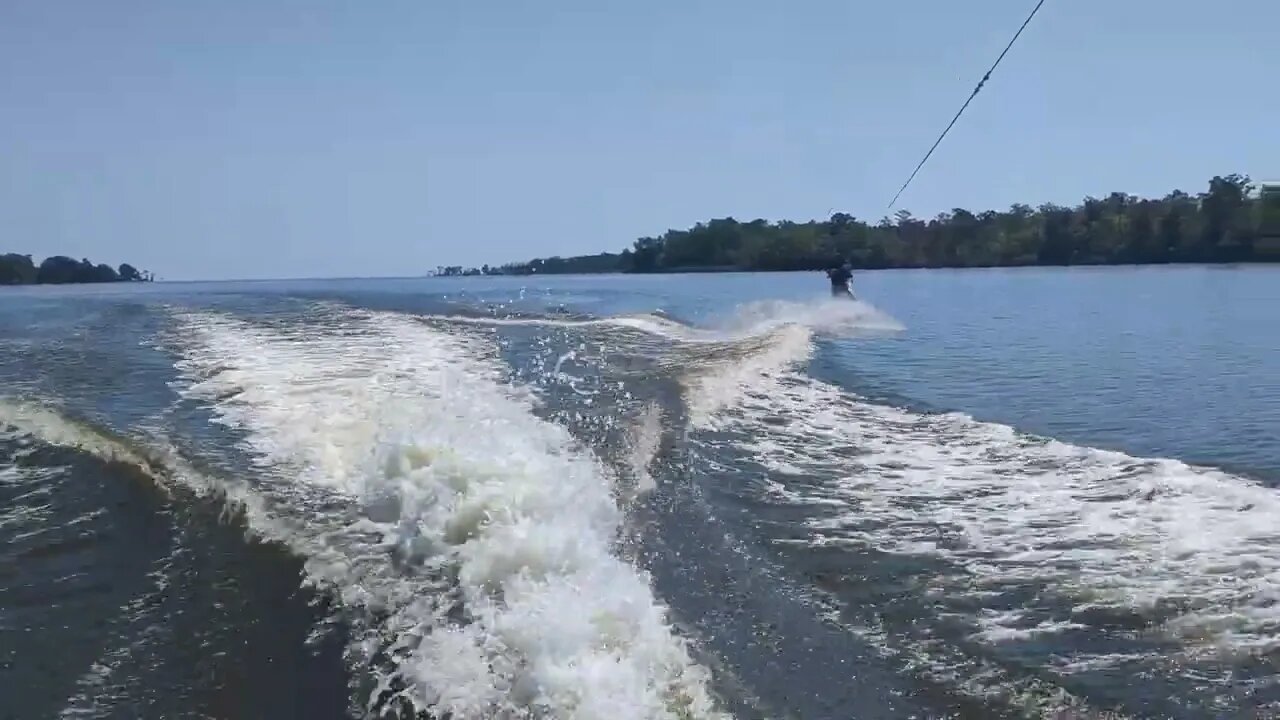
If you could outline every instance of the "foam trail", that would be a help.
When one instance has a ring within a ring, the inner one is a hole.
[[[70,420],[53,408],[32,402],[12,399],[0,398],[0,428],[7,426],[20,435],[30,435],[48,444],[81,450],[107,461],[120,461],[134,464],[146,470],[150,464],[139,452],[120,441],[108,437],[80,423]]]
[[[718,717],[705,674],[672,630],[644,575],[611,553],[621,519],[607,471],[593,455],[575,446],[567,430],[534,416],[531,395],[500,384],[501,371],[483,344],[398,316],[351,312],[338,319],[337,331],[267,329],[215,314],[181,313],[175,341],[186,353],[179,367],[190,382],[180,391],[209,404],[221,421],[238,430],[268,479],[261,490],[275,499],[275,513],[293,512],[308,571],[336,590],[347,604],[388,612],[389,620],[365,641],[390,653],[398,667],[381,678],[384,690],[433,715],[453,717],[667,718]]]
[[[1077,630],[1095,613],[1134,613],[1150,618],[1191,653],[1265,653],[1280,649],[1280,495],[1240,476],[1165,459],[1146,459],[1019,434],[1011,428],[955,414],[925,415],[863,402],[825,383],[782,372],[752,379],[755,384],[717,418],[718,428],[739,431],[737,444],[789,485],[780,501],[823,505],[810,523],[815,546],[845,543],[895,554],[924,556],[948,560],[956,571],[935,581],[938,592],[983,602],[1002,589],[1034,584],[1069,600],[1062,614],[1031,606],[976,617],[977,637],[992,642]]]
[[[848,337],[866,334],[896,333],[905,329],[901,323],[869,303],[858,300],[827,298],[815,301],[758,301],[739,306],[729,315],[705,327],[692,327],[655,314],[586,319],[429,316],[431,322],[508,326],[543,326],[577,328],[610,328],[628,330],[674,343],[658,349],[659,365],[673,371],[685,386],[691,425],[695,427],[709,427],[720,408],[733,405],[741,392],[750,387],[752,378],[803,362],[811,356],[814,336]],[[572,351],[556,362],[556,375],[566,359],[574,358]]]
[[[671,363],[677,370],[684,388],[690,424],[696,428],[711,427],[720,409],[736,405],[745,393],[752,393],[759,381],[780,370],[808,359],[813,351],[812,332],[807,328],[797,325],[785,325],[752,341],[745,340],[718,346],[713,353],[701,357],[687,349],[675,354]]]
[[[129,438],[117,437],[64,414],[54,406],[28,401],[0,397],[0,430],[8,429],[1,437],[31,436],[46,444],[77,450],[94,456],[103,461],[128,464],[147,476],[159,491],[171,497],[174,490],[180,488],[201,497],[215,498],[225,503],[227,511],[244,514],[249,519],[260,537],[265,540],[279,541],[284,532],[263,506],[262,498],[247,488],[242,482],[230,481],[200,471],[157,434],[148,438]]]
[[[827,299],[814,302],[764,301],[749,303],[735,309],[733,314],[717,322],[704,338],[711,346],[694,346],[678,349],[671,363],[683,366],[678,373],[686,389],[686,399],[693,428],[704,428],[713,426],[721,409],[735,406],[742,396],[757,391],[761,381],[809,359],[812,354],[814,337],[827,336],[848,337],[864,334],[895,333],[905,329],[899,322],[867,303],[842,299]]]
[[[629,445],[630,451],[628,463],[635,478],[635,495],[643,495],[650,492],[656,488],[656,482],[648,468],[658,453],[661,440],[662,428],[661,410],[656,403],[649,403],[643,409],[637,425],[633,428]]]
[[[731,316],[717,325],[722,331],[748,336],[770,332],[784,326],[803,326],[819,334],[844,336],[866,334],[895,333],[904,331],[906,326],[866,301],[834,298],[827,299],[807,302],[775,300],[757,301],[738,307]]]
[[[843,336],[901,332],[906,328],[892,317],[865,301],[828,298],[816,301],[804,302],[774,300],[752,302],[735,308],[731,314],[704,327],[687,325],[657,314],[643,314],[598,318],[541,318],[454,316],[428,316],[431,321],[444,323],[501,326],[529,326],[579,328],[617,328],[631,330],[681,343],[722,343],[770,335],[789,326],[803,327],[820,334]]]
[[[85,452],[107,462],[118,462],[131,465],[151,478],[160,491],[169,493],[178,485],[201,495],[218,494],[233,502],[247,501],[237,491],[236,487],[198,472],[183,461],[172,448],[157,441],[150,445],[111,435],[65,415],[56,407],[35,402],[0,397],[0,428],[7,426],[12,432],[33,437],[44,443]]]
[[[620,328],[633,330],[659,337],[686,342],[715,341],[717,338],[705,331],[653,314],[641,314],[599,318],[579,318],[575,319],[534,317],[489,317],[454,315],[442,315],[424,316],[423,319],[444,324],[465,325],[550,327],[571,328]]]

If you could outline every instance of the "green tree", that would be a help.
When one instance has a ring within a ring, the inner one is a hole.
[[[844,212],[834,212],[825,220],[808,222],[714,219],[685,230],[671,229],[657,237],[642,237],[623,253],[538,260],[504,266],[499,272],[654,272],[731,267],[746,270],[816,270],[847,261],[859,268],[892,268],[1198,262],[1248,262],[1280,259],[1280,190],[1269,190],[1267,204],[1254,195],[1250,179],[1233,174],[1211,178],[1206,191],[1195,196],[1177,190],[1161,198],[1144,199],[1120,192],[1085,199],[1077,206],[1015,204],[1005,211],[952,209],[925,221],[904,209],[872,225]]]
[[[35,283],[37,275],[36,267],[30,255],[11,254],[0,255],[0,285],[14,285]]]

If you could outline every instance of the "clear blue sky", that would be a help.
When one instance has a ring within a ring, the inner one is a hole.
[[[809,219],[839,209],[873,221],[884,215],[887,202],[1032,7],[1032,0],[775,1],[688,0],[656,3],[585,0],[538,2],[427,0],[362,3],[309,0],[150,2],[77,1],[0,3],[0,250],[129,261],[169,279],[420,274],[440,264],[477,264],[623,248],[637,237],[715,217]],[[924,216],[957,206],[978,210],[1024,202],[1068,202],[1114,190],[1160,195],[1176,187],[1198,192],[1211,175],[1240,171],[1259,179],[1280,177],[1280,101],[1276,43],[1280,4],[1274,0],[1050,0],[898,205]]]

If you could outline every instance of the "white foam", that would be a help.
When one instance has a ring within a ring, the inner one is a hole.
[[[812,333],[807,328],[797,325],[784,325],[762,337],[758,343],[740,341],[721,356],[685,364],[679,377],[685,389],[685,398],[691,426],[699,428],[713,426],[717,414],[722,408],[735,406],[747,393],[752,392],[761,380],[765,380],[773,373],[809,358],[812,352]]]
[[[341,331],[268,329],[214,314],[182,313],[174,340],[187,355],[178,367],[191,382],[181,392],[210,404],[221,421],[239,430],[270,481],[260,489],[274,498],[275,513],[295,512],[294,546],[306,554],[308,571],[339,592],[345,602],[391,612],[381,632],[392,637],[405,697],[433,715],[457,717],[672,718],[717,716],[705,671],[692,661],[681,639],[675,635],[642,573],[610,553],[621,519],[606,469],[588,452],[575,446],[566,429],[535,417],[530,395],[503,385],[485,346],[398,315],[347,312]],[[464,624],[444,619],[459,606],[467,615]],[[334,498],[350,501],[346,509],[333,509]],[[392,567],[393,554],[409,566]]]
[[[983,599],[1002,587],[1038,582],[1075,603],[1074,615],[1091,610],[1174,613],[1163,631],[1192,652],[1268,652],[1280,645],[1280,495],[1241,476],[1164,459],[1146,459],[1022,435],[1003,425],[978,422],[963,415],[925,415],[863,402],[829,385],[783,371],[757,376],[715,420],[719,428],[740,431],[739,447],[778,473],[781,482],[797,470],[806,475],[781,500],[840,502],[846,511],[816,513],[811,523],[814,543],[847,543],[890,553],[936,557],[951,562],[955,572],[934,581],[937,592]],[[1062,632],[1078,627],[1064,620],[1042,621],[1017,611],[982,617],[978,636],[993,642],[1024,636],[1027,632]]]
[[[685,387],[691,425],[697,428],[712,427],[721,408],[734,407],[743,395],[755,392],[775,374],[807,360],[812,356],[814,337],[849,337],[867,334],[892,333],[905,329],[900,323],[868,303],[843,299],[826,299],[814,302],[760,301],[737,307],[731,315],[718,321],[703,332],[702,340],[715,343],[724,350],[717,356],[698,356],[699,362],[685,364],[679,375]]]
[[[656,488],[656,482],[650,471],[650,466],[658,452],[662,435],[662,418],[660,408],[657,403],[649,403],[643,407],[638,421],[630,433],[628,463],[635,481],[634,495],[645,495]]]
[[[178,486],[201,497],[216,497],[225,503],[228,511],[240,512],[250,519],[259,536],[268,540],[280,540],[284,531],[264,508],[261,497],[249,490],[243,482],[215,477],[198,470],[183,458],[172,445],[165,442],[160,431],[152,431],[148,437],[127,439],[110,436],[64,414],[55,406],[21,400],[0,398],[0,439],[19,439],[33,437],[46,444],[79,450],[105,461],[130,464],[151,478],[159,491],[169,494]],[[62,471],[60,467],[40,468],[21,468],[24,474],[41,473],[55,474]],[[48,492],[43,485],[32,492]],[[31,451],[25,448],[19,454]]]
[[[659,365],[669,365],[684,386],[690,425],[703,428],[713,424],[717,410],[734,404],[741,393],[749,391],[754,378],[796,365],[811,357],[814,336],[849,337],[900,332],[905,329],[901,323],[869,303],[858,300],[827,298],[808,302],[773,300],[753,302],[734,307],[733,312],[701,327],[689,326],[654,313],[587,319],[531,318],[496,318],[449,316],[429,316],[435,322],[506,326],[536,326],[578,328],[599,327],[637,331],[647,338],[666,340],[673,344],[658,347]],[[572,352],[561,357],[554,372],[558,375],[562,362],[574,356]],[[633,347],[639,352],[646,346],[638,344]]]
[[[1063,633],[1072,630],[1085,629],[1089,626],[1080,623],[1062,620],[1027,623],[1022,613],[1015,611],[996,611],[986,610],[981,613],[978,619],[978,625],[982,628],[975,636],[990,643],[997,643],[1012,640],[1021,640]]]
[[[493,326],[518,326],[576,328],[604,327],[633,329],[650,335],[688,342],[711,341],[719,339],[708,331],[688,326],[654,314],[640,314],[598,318],[494,317],[451,315],[423,316],[428,320],[445,323]]]
[[[130,448],[66,418],[54,408],[28,401],[0,398],[0,431],[11,428],[3,433],[4,439],[16,439],[26,435],[34,436],[49,444],[80,449],[108,461],[117,459],[146,467],[146,462]]]
[[[819,334],[845,336],[902,332],[906,328],[897,320],[865,301],[836,298],[827,298],[821,300],[805,302],[770,300],[751,302],[735,308],[734,313],[716,325],[719,329],[742,335],[756,335],[772,331],[780,327],[793,325],[807,328]]]
[[[602,327],[624,328],[682,343],[722,343],[770,335],[783,328],[792,326],[806,328],[819,334],[845,336],[902,332],[906,328],[897,320],[865,301],[833,298],[804,302],[776,300],[757,301],[733,307],[733,312],[704,326],[691,326],[654,313],[578,319],[552,318],[516,318],[461,316],[428,316],[431,320],[450,323],[502,326],[533,326],[573,328]]]

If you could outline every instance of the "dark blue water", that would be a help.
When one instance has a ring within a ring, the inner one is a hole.
[[[1280,472],[1280,269],[1190,267],[879,272],[854,278],[861,304],[829,301],[821,274],[354,280],[3,289],[0,294],[0,686],[7,716],[359,717],[363,716],[542,717],[1040,717],[1044,716],[1245,717],[1280,706],[1280,499],[1271,488]]]

